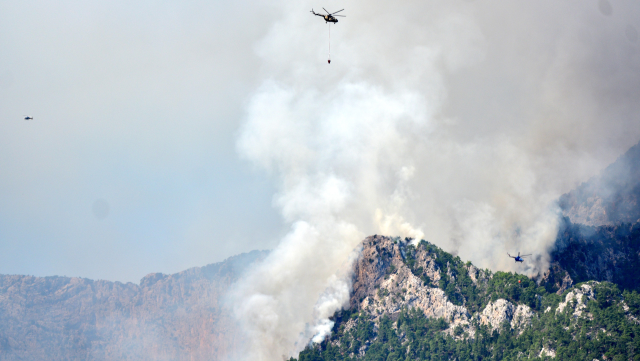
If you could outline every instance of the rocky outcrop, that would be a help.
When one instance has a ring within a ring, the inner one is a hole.
[[[546,346],[543,346],[543,347],[538,355],[539,358],[548,357],[555,358],[556,354],[555,350]]]
[[[564,312],[567,307],[571,309],[573,317],[582,317],[584,316],[589,317],[590,315],[585,312],[589,300],[595,299],[594,285],[599,283],[594,281],[593,281],[586,284],[580,285],[580,287],[576,287],[566,294],[564,302],[560,302],[556,310],[556,314]]]
[[[531,320],[535,315],[529,306],[523,305],[518,305],[514,313],[510,323],[512,328],[522,330],[527,326],[531,324]]]
[[[252,262],[264,256],[265,252],[254,251],[211,265],[191,269],[172,275],[153,273],[143,278],[139,284],[89,280],[80,278],[0,275],[0,360],[203,360],[220,359],[242,342],[225,307],[223,296],[228,288]]]
[[[459,304],[454,304],[441,287],[457,287],[456,282],[465,282],[472,283],[476,290],[476,297],[486,297],[488,283],[492,276],[490,272],[478,269],[469,263],[465,264],[460,260],[427,243],[417,244],[409,239],[392,238],[376,235],[365,239],[360,257],[354,267],[353,289],[350,304],[350,309],[366,314],[376,325],[385,315],[395,319],[403,310],[418,309],[428,318],[443,318],[448,325],[444,332],[458,339],[475,337],[477,325],[486,325],[492,330],[500,331],[503,324],[521,333],[530,325],[535,313],[528,305],[516,304],[504,299],[498,299],[485,305],[480,309],[475,305],[477,311],[472,315],[468,308],[464,296]],[[356,325],[352,318],[344,324],[344,330],[349,330]]]
[[[379,292],[372,296],[367,296],[359,306],[362,309],[366,310],[371,313],[377,318],[385,314],[393,315],[399,313],[404,307],[421,309],[427,317],[444,318],[452,321],[456,323],[463,322],[467,323],[468,319],[468,312],[465,307],[453,305],[447,298],[445,294],[441,289],[423,286],[421,281],[416,277],[410,274],[403,278],[400,274],[391,276],[380,284]]]
[[[455,305],[448,300],[443,290],[426,285],[424,280],[415,276],[405,263],[404,259],[406,255],[405,250],[411,240],[406,239],[392,238],[377,235],[364,239],[362,255],[355,264],[353,290],[350,302],[352,308],[365,311],[377,321],[382,315],[398,315],[403,308],[419,308],[429,317],[444,318],[452,323],[452,327],[462,324],[468,325],[470,315],[465,307]],[[416,259],[432,282],[437,282],[440,278],[440,272],[432,258],[424,254],[418,254]]]
[[[515,308],[513,304],[503,299],[499,299],[494,302],[490,302],[479,316],[480,323],[484,325],[489,325],[493,329],[499,329],[500,327],[505,321],[510,322],[513,317],[515,310]]]
[[[529,306],[523,305],[516,305],[504,299],[499,299],[494,302],[489,302],[483,311],[478,317],[480,324],[487,325],[493,330],[500,329],[503,323],[508,322],[513,329],[521,329],[531,323],[531,318],[535,315]]]

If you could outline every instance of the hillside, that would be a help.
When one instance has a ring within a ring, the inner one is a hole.
[[[222,295],[250,264],[265,256],[266,252],[254,251],[230,258],[222,262],[169,275],[154,273],[143,278],[139,284],[102,281],[64,277],[38,277],[0,274],[0,360],[204,360],[219,359],[240,344],[239,335],[223,303]]]
[[[561,196],[559,203],[565,217],[569,218],[572,223],[582,224],[591,226],[612,225],[620,223],[632,223],[640,221],[640,144],[639,142],[597,176],[582,184],[570,192]]]
[[[563,215],[554,247],[550,254],[550,269],[534,280],[518,274],[481,270],[424,241],[419,242],[376,236],[367,238],[363,243],[363,252],[354,269],[353,289],[349,307],[336,313],[333,334],[320,344],[311,344],[299,356],[298,361],[341,360],[503,360],[556,358],[562,360],[640,360],[640,256],[640,142],[595,177],[558,199]]]
[[[620,289],[640,291],[640,231],[640,223],[623,223],[594,227],[571,223],[565,218],[557,237],[555,249],[551,253],[551,266],[545,277],[545,285],[548,291],[562,291],[572,284],[592,280],[613,282],[618,285]]]
[[[363,253],[355,268],[354,286],[349,308],[337,313],[332,335],[320,344],[312,344],[299,355],[298,361],[339,360],[504,360],[557,358],[562,360],[640,359],[640,328],[640,296],[635,292],[622,292],[614,283],[593,281],[579,284],[559,295],[522,275],[478,269],[424,241],[416,246],[406,240],[375,236],[363,241]]]

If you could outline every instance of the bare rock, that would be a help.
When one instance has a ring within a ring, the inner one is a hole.
[[[514,329],[518,329],[523,330],[527,326],[531,324],[531,320],[534,315],[534,313],[529,306],[520,304],[522,305],[518,305],[515,311],[511,320],[511,327]]]
[[[445,318],[454,327],[460,324],[468,326],[470,317],[467,307],[455,305],[449,301],[443,290],[425,285],[421,279],[414,275],[404,262],[405,255],[403,250],[409,245],[408,240],[394,239],[382,236],[373,236],[365,239],[362,253],[354,268],[354,279],[352,296],[350,301],[351,307],[367,312],[376,323],[385,314],[393,316],[399,314],[403,308],[417,308],[422,310],[427,317]],[[425,272],[431,280],[437,282],[440,278],[440,272],[432,258],[419,252],[416,257],[416,262]]]
[[[510,302],[503,299],[499,299],[494,302],[489,302],[485,308],[479,316],[480,323],[484,325],[489,325],[492,330],[499,329],[501,325],[505,322],[511,322],[515,313],[516,307]]]
[[[555,350],[546,346],[544,346],[541,350],[538,356],[538,357],[542,358],[543,357],[549,357],[554,358],[556,357],[556,353]]]
[[[529,325],[534,314],[530,307],[525,305],[515,305],[508,301],[503,299],[499,299],[494,302],[489,302],[483,311],[478,316],[480,323],[481,324],[490,326],[492,330],[500,329],[501,325],[505,322],[508,322],[513,329],[523,329],[524,327]]]
[[[595,294],[593,285],[599,282],[593,281],[575,288],[566,294],[565,301],[560,303],[559,304],[556,310],[556,314],[564,312],[567,307],[573,310],[572,315],[575,317],[581,317],[586,309],[588,300],[595,299]],[[590,316],[587,312],[584,316]]]

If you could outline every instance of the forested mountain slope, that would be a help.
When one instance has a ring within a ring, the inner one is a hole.
[[[367,238],[363,244],[363,253],[355,268],[354,286],[349,308],[336,313],[333,334],[321,344],[310,345],[299,357],[299,361],[334,360],[504,360],[557,358],[563,360],[640,360],[640,233],[640,142],[595,177],[559,198],[559,204],[564,214],[551,255],[550,270],[532,280],[522,275],[478,269],[424,241],[418,243],[378,236]]]
[[[416,246],[405,240],[376,236],[365,239],[363,254],[356,266],[351,307],[336,314],[332,335],[320,344],[311,345],[299,355],[298,361],[339,360],[502,360],[558,358],[564,360],[640,359],[640,297],[636,291],[622,291],[613,283],[592,281],[576,285],[560,295],[524,276],[510,273],[481,270],[423,241]]]
[[[565,218],[556,241],[556,246],[551,255],[552,262],[550,270],[545,276],[547,291],[562,291],[572,284],[589,280],[606,281],[616,283],[620,289],[640,291],[640,223],[624,223],[595,227],[569,223]]]

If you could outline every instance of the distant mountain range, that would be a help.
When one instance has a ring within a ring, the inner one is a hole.
[[[407,239],[373,236],[363,240],[363,251],[355,266],[350,307],[334,314],[335,325],[331,336],[320,344],[311,345],[299,355],[298,361],[359,360],[431,360],[536,359],[615,360],[640,359],[640,217],[640,144],[633,147],[600,174],[560,198],[559,202],[564,214],[548,272],[534,280],[518,274],[482,270],[424,241],[417,244]],[[138,284],[88,280],[79,278],[0,275],[0,360],[222,360],[241,345],[242,338],[224,302],[224,294],[252,263],[266,257],[267,251],[253,251],[215,264],[190,269],[173,275],[149,274]]]
[[[264,257],[268,252],[255,251],[230,258],[223,262],[195,268],[171,275],[156,273],[145,276],[139,284],[114,282],[64,277],[38,277],[15,275],[0,275],[0,360],[216,360],[239,346],[241,339],[233,320],[225,306],[223,297],[231,284],[235,282],[251,263]]]

